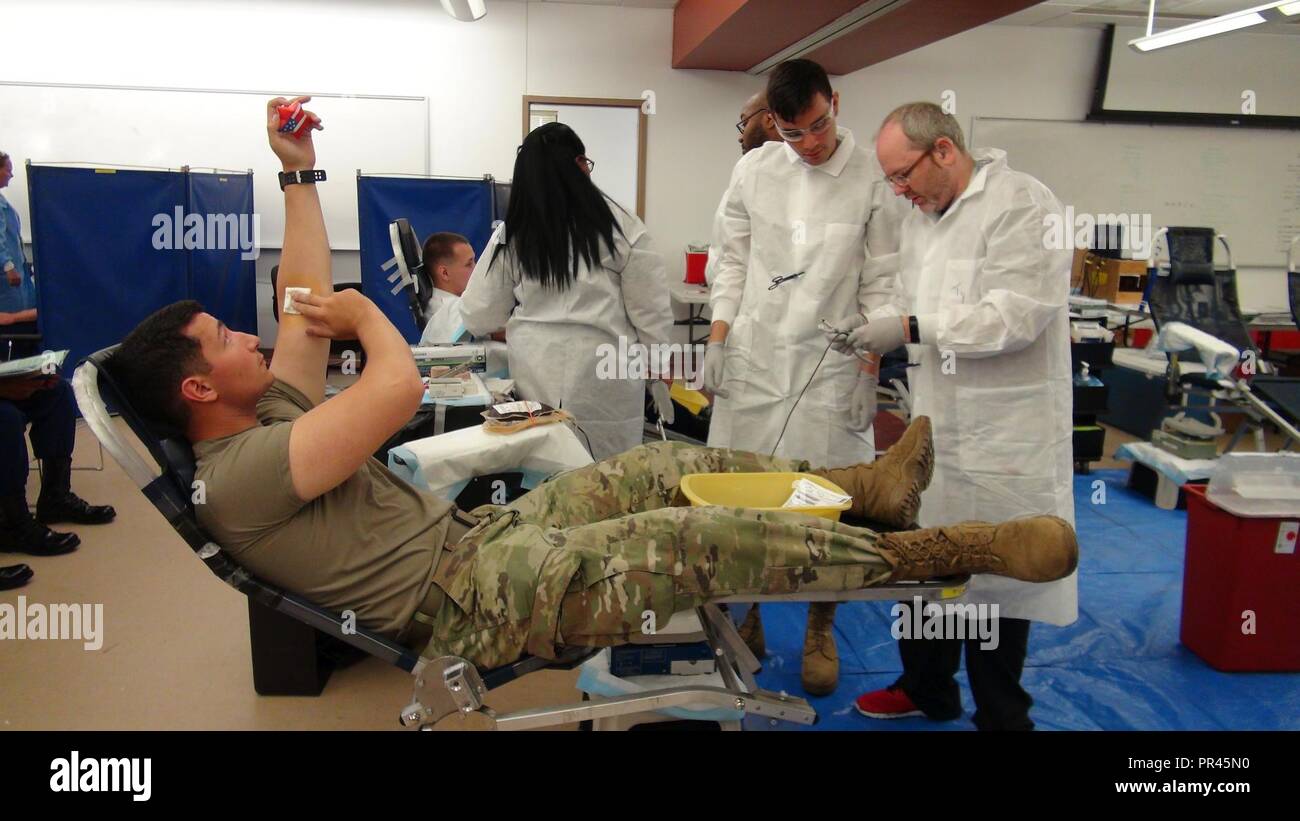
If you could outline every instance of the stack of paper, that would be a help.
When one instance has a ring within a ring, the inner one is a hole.
[[[792,496],[783,504],[783,508],[804,507],[838,507],[851,502],[853,497],[833,492],[808,479],[801,478],[792,483]]]
[[[22,378],[45,375],[52,376],[61,368],[69,350],[47,351],[37,355],[7,362],[0,363],[0,378]]]

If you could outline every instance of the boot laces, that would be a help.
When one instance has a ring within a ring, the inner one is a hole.
[[[811,616],[807,631],[810,642],[810,646],[806,648],[806,653],[810,651],[820,653],[829,658],[830,654],[827,649],[827,645],[834,649],[833,630],[833,618],[828,618],[823,614],[815,612]]]
[[[931,566],[937,569],[954,569],[960,566],[975,563],[984,563],[992,567],[1000,567],[1003,561],[992,552],[992,539],[973,534],[964,537],[955,533],[948,528],[937,528],[925,534],[910,537],[903,533],[897,542],[904,556],[912,563]]]

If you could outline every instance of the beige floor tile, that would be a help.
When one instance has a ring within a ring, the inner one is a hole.
[[[0,729],[399,729],[398,713],[411,699],[410,675],[371,658],[334,674],[320,697],[262,697],[253,692],[245,598],[216,579],[107,455],[103,471],[74,470],[73,488],[91,503],[115,505],[118,520],[104,526],[64,526],[80,535],[83,546],[71,555],[45,558],[0,553],[0,564],[28,563],[36,575],[25,588],[0,592],[0,602],[86,603],[103,605],[103,646],[88,652],[79,640],[0,640]],[[499,712],[579,701],[575,672],[538,672],[492,692],[487,702]],[[99,465],[99,450],[93,437],[80,422],[73,467]],[[39,489],[39,475],[32,471],[28,495],[34,505]]]

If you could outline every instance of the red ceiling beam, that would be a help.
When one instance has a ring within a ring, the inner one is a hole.
[[[746,70],[861,5],[862,0],[700,0],[680,0],[674,13],[673,67],[683,69]]]
[[[821,64],[830,74],[843,75],[922,47],[1037,4],[1037,0],[981,0],[977,2],[955,2],[951,0],[912,0],[900,7],[804,56]]]
[[[861,0],[680,0],[674,13],[673,68],[745,71],[864,4]],[[1038,0],[911,0],[804,56],[821,63],[832,75],[843,75],[921,47],[1036,4]]]

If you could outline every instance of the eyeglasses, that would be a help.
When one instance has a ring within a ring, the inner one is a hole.
[[[760,114],[766,113],[770,110],[766,108],[762,108],[741,119],[735,126],[739,133],[743,134],[747,123],[754,117]]]
[[[595,162],[588,158],[581,156],[576,158],[583,163],[586,167],[589,174],[594,172]]]
[[[935,146],[931,145],[930,147],[926,148],[923,154],[905,170],[901,172],[886,176],[884,181],[895,187],[902,188],[908,185],[910,175],[923,160],[930,156]]]
[[[808,129],[785,129],[773,118],[777,130],[782,139],[788,142],[798,142],[808,133],[818,136],[822,135],[832,123],[834,115],[829,107],[827,113],[817,120]]]

